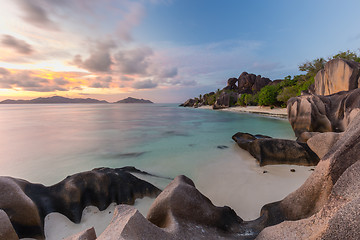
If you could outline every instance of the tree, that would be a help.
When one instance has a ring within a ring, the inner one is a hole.
[[[327,61],[323,58],[318,58],[312,61],[308,61],[300,65],[299,66],[299,70],[302,71],[307,72],[307,75],[311,76],[315,76],[317,73],[319,71],[324,68],[325,65]]]
[[[360,56],[357,55],[357,53],[349,50],[342,52],[340,52],[332,57],[333,58],[329,58],[329,60],[340,58],[348,60],[351,60],[356,62],[360,62]]]
[[[282,89],[282,90],[278,95],[276,98],[278,101],[284,103],[286,105],[287,102],[290,98],[298,96],[298,88],[297,90],[296,86],[289,86],[291,87],[286,87]]]
[[[260,105],[267,106],[276,105],[278,104],[277,97],[281,88],[281,86],[277,85],[268,85],[261,89],[261,90],[259,94],[259,98],[258,103]]]

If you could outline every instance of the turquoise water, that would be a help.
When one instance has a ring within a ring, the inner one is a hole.
[[[130,165],[153,173],[171,177],[182,174],[193,177],[202,165],[214,161],[225,152],[233,151],[230,147],[234,145],[231,136],[238,131],[270,135],[276,137],[292,138],[293,134],[290,126],[287,121],[260,117],[255,115],[221,112],[204,109],[181,108],[173,104],[156,104],[152,105],[132,104],[72,104],[60,105],[0,105],[0,151],[2,155],[0,162],[1,166],[0,174],[23,178],[35,182],[46,184],[52,184],[66,177],[67,175],[97,167],[120,167]],[[219,149],[220,144],[230,148]]]
[[[264,117],[252,114],[227,112],[204,109],[183,108],[173,104],[155,104],[151,105],[131,104],[57,104],[55,105],[0,105],[0,175],[12,176],[47,185],[55,184],[69,175],[82,171],[90,170],[96,167],[114,167],[133,166],[154,174],[171,178],[183,174],[193,179],[198,189],[207,196],[217,205],[230,205],[243,219],[251,219],[257,217],[261,207],[266,203],[279,200],[300,186],[309,175],[308,169],[297,166],[272,166],[260,167],[251,155],[237,146],[231,139],[232,135],[239,131],[267,135],[280,138],[295,138],[290,124],[285,120]],[[171,181],[167,179],[144,177],[162,189]],[[296,173],[291,173],[289,168],[296,168]],[[263,169],[269,173],[263,175]]]

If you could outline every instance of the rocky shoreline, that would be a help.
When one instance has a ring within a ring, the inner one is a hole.
[[[17,239],[24,237],[44,238],[43,229],[44,218],[48,213],[59,211],[77,223],[85,206],[94,205],[104,210],[112,201],[118,203],[112,222],[101,235],[97,237],[93,228],[68,238],[73,240],[80,239],[215,239],[358,239],[360,220],[359,216],[360,210],[360,120],[359,103],[360,91],[357,87],[346,91],[333,93],[327,96],[309,94],[290,99],[288,106],[288,118],[297,137],[295,141],[270,138],[268,136],[237,133],[232,138],[242,148],[250,152],[261,164],[272,163],[310,164],[316,166],[314,171],[301,187],[280,201],[267,204],[261,208],[259,218],[246,222],[229,207],[217,207],[195,187],[194,182],[185,176],[178,176],[162,191],[151,184],[137,178],[128,172],[134,168],[114,169],[102,168],[70,176],[59,183],[49,187],[30,183],[24,180],[7,177],[0,177],[1,194],[0,199],[0,239]],[[136,199],[146,196],[156,197],[146,217],[142,216],[136,209],[129,205]],[[337,73],[343,71],[340,64],[332,64],[324,70],[331,68],[328,72]],[[352,77],[338,80],[344,82],[354,81],[353,74],[343,75]],[[353,82],[348,86],[355,86]],[[136,171],[142,174],[147,172]]]

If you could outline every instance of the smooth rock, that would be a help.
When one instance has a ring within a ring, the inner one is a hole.
[[[17,240],[19,239],[13,227],[7,214],[1,208],[0,210],[0,239],[9,240]]]
[[[0,177],[0,208],[4,210],[8,216],[16,232],[20,238],[44,238],[44,233],[43,228],[45,216],[52,212],[57,212],[63,214],[75,223],[79,223],[81,219],[83,209],[87,206],[92,205],[98,207],[100,211],[106,209],[111,202],[119,203],[134,204],[136,198],[141,198],[145,196],[151,197],[155,197],[162,191],[151,184],[136,177],[122,169],[98,168],[93,170],[72,175],[57,184],[47,187],[43,185],[30,183],[24,180],[7,177]]]
[[[325,67],[316,74],[315,79],[315,95],[330,95],[342,91],[347,91],[355,89],[359,87],[360,69],[360,63],[348,60],[342,59],[333,59],[325,64]]]
[[[195,100],[193,99],[188,99],[188,100],[184,102],[184,103],[179,105],[179,106],[186,107],[193,107],[195,104]]]
[[[356,89],[348,92],[341,92],[327,96],[305,95],[289,99],[287,108],[288,112],[288,119],[295,133],[295,135],[299,137],[304,132],[343,132],[354,118],[360,110],[360,89]]]
[[[184,176],[178,176],[171,182],[155,200],[148,213],[147,219],[158,227],[167,229],[175,235],[177,239],[230,239],[237,237],[243,230],[240,224],[244,221],[229,207],[215,207],[210,200],[199,192],[195,187],[193,182],[188,178]]]
[[[302,132],[300,135],[296,140],[298,142],[307,143],[308,140],[312,137],[318,134],[320,134],[320,132]]]
[[[36,204],[25,194],[24,190],[29,183],[27,181],[8,177],[0,177],[0,209],[4,210],[9,217],[11,223],[17,234],[20,238],[30,237],[39,238],[43,238],[43,227],[42,229],[43,218],[40,214]]]
[[[270,79],[262,77],[259,75],[256,76],[255,74],[249,74],[246,72],[244,72],[239,76],[238,81],[238,92],[241,93],[248,93],[252,94],[257,92],[259,91],[264,87],[272,82]]]
[[[236,104],[238,98],[238,94],[236,92],[232,91],[223,91],[218,97],[216,100],[215,104],[213,105],[213,109],[218,109],[227,108]]]
[[[229,78],[227,82],[227,86],[223,89],[226,90],[237,90],[238,88],[236,84],[238,80],[237,78]]]
[[[317,134],[310,138],[307,142],[307,144],[309,147],[320,159],[324,157],[326,153],[328,153],[332,146],[340,139],[341,135],[341,133],[327,132],[325,133],[321,133]]]
[[[66,238],[65,240],[95,240],[97,239],[95,230],[92,226],[92,228],[85,230],[79,233],[72,236]]]
[[[161,239],[165,240],[169,239],[173,239],[171,234],[156,226],[150,222],[134,208],[128,205],[120,205],[116,207],[112,221],[102,234],[99,236],[98,240],[118,240],[127,239],[131,240],[135,239],[142,240],[156,240]]]
[[[350,124],[346,130],[335,143],[319,163],[312,174],[300,188],[281,201],[263,206],[262,215],[266,217],[261,220],[270,226],[266,228],[258,235],[257,239],[347,239],[356,240],[360,235],[359,220],[360,210],[359,206],[360,202],[360,143],[359,139],[360,133],[360,113]]]
[[[266,136],[261,136],[261,138],[257,138],[251,134],[238,132],[232,138],[238,145],[238,146],[247,151],[254,157],[259,161],[260,166],[272,164],[290,164],[311,166],[318,164],[319,158],[311,150],[305,143],[300,143],[295,141],[283,139],[278,139],[270,138]]]

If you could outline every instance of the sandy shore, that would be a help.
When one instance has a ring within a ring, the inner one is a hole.
[[[270,107],[262,106],[249,106],[245,107],[239,106],[235,106],[237,107],[233,107],[221,109],[218,111],[224,111],[242,113],[251,113],[280,118],[287,119],[287,109],[285,108],[275,108],[271,109]],[[212,106],[201,106],[200,109],[212,109]]]

